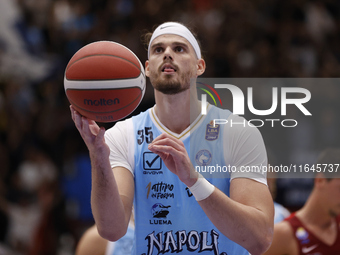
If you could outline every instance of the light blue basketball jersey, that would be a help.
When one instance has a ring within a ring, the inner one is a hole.
[[[158,155],[151,152],[148,148],[149,143],[163,132],[153,114],[153,109],[148,110],[132,118],[133,124],[133,131],[136,137],[134,158],[135,164],[134,174],[135,182],[135,198],[134,202],[135,216],[135,235],[136,241],[133,254],[146,255],[180,253],[188,255],[193,254],[237,255],[250,254],[243,248],[222,235],[211,222],[186,186],[180,181],[176,175],[170,172]],[[210,165],[218,165],[223,166],[229,163],[224,161],[223,146],[224,140],[222,126],[213,127],[211,121],[215,119],[227,119],[230,114],[230,111],[212,107],[206,116],[202,116],[195,126],[191,128],[190,134],[183,135],[181,139],[189,154],[194,167],[202,167]],[[206,178],[215,186],[229,196],[230,180],[229,174],[225,174],[224,178]]]
[[[127,232],[122,238],[115,242],[108,242],[105,255],[126,255],[131,254],[132,249],[134,241],[134,227],[129,225]]]

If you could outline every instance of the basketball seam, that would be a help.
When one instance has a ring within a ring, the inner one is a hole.
[[[132,88],[138,88],[142,90],[141,87],[135,86],[133,87],[128,87],[112,88],[100,88],[96,89],[98,88],[86,89],[72,88],[68,88],[65,90],[77,90],[82,91],[97,90],[95,91],[100,90],[114,90]]]
[[[140,66],[139,67],[134,63],[133,62],[122,57],[116,56],[117,55],[105,54],[96,54],[94,55],[88,55],[78,59],[68,65],[66,69],[65,73],[66,74],[70,67],[77,62],[81,60],[89,57],[98,56],[107,56],[114,57],[125,60],[126,61],[130,63],[135,66],[139,70],[139,74],[137,76],[133,77],[121,78],[115,80],[123,79],[136,78],[140,76],[140,73],[142,73]],[[67,79],[69,79],[66,76],[65,74],[66,80]],[[74,79],[70,79],[68,80],[72,80]],[[81,81],[83,80],[78,80]],[[86,81],[85,79],[84,81]]]
[[[66,81],[76,81],[74,82],[80,81],[78,82],[85,81],[90,81],[88,82],[97,81],[115,81],[131,79],[135,79],[140,77],[140,74],[138,77],[124,78],[115,79],[111,79],[107,80],[108,79],[102,80],[74,80],[65,78]],[[101,90],[114,89],[112,90],[121,89],[125,87],[112,88],[102,87],[104,88],[100,88],[86,89],[87,90]],[[128,88],[142,88],[142,92],[146,87],[146,82],[144,82],[144,86],[142,87],[137,86],[131,87]],[[67,89],[64,85],[66,91],[70,89],[75,90],[83,90],[85,89],[77,88],[71,88],[67,87]],[[145,80],[145,74],[142,73],[142,74]]]
[[[65,78],[66,81],[116,81],[130,79],[138,78],[140,75],[139,73],[139,76],[133,77],[120,78],[104,79],[70,79],[66,77]]]

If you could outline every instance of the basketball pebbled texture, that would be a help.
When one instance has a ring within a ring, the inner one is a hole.
[[[140,103],[144,95],[146,86],[144,69],[141,63],[134,53],[123,45],[114,42],[106,41],[98,41],[85,46],[75,53],[66,67],[64,81],[65,92],[69,101],[75,108],[82,115],[99,122],[112,122],[124,118],[134,111]]]

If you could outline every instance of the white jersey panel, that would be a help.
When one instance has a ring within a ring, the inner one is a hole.
[[[105,134],[105,140],[110,148],[110,154],[109,158],[111,167],[112,168],[119,166],[123,167],[127,169],[134,175],[134,137],[132,133],[133,132],[132,119],[128,119],[117,123],[114,127],[107,130]]]
[[[249,126],[247,121],[242,117],[231,114],[228,119],[228,123],[224,125],[225,143],[223,144],[225,160],[235,167],[237,171],[231,173],[231,180],[235,178],[249,178],[267,185],[266,173],[256,172],[256,170],[261,170],[263,166],[267,166],[267,156],[265,146],[261,134],[257,128],[252,126]]]

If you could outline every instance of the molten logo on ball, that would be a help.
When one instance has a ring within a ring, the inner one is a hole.
[[[106,106],[118,104],[120,103],[119,98],[111,99],[105,100],[107,99],[102,98],[98,100],[84,99],[84,105],[97,106]]]

